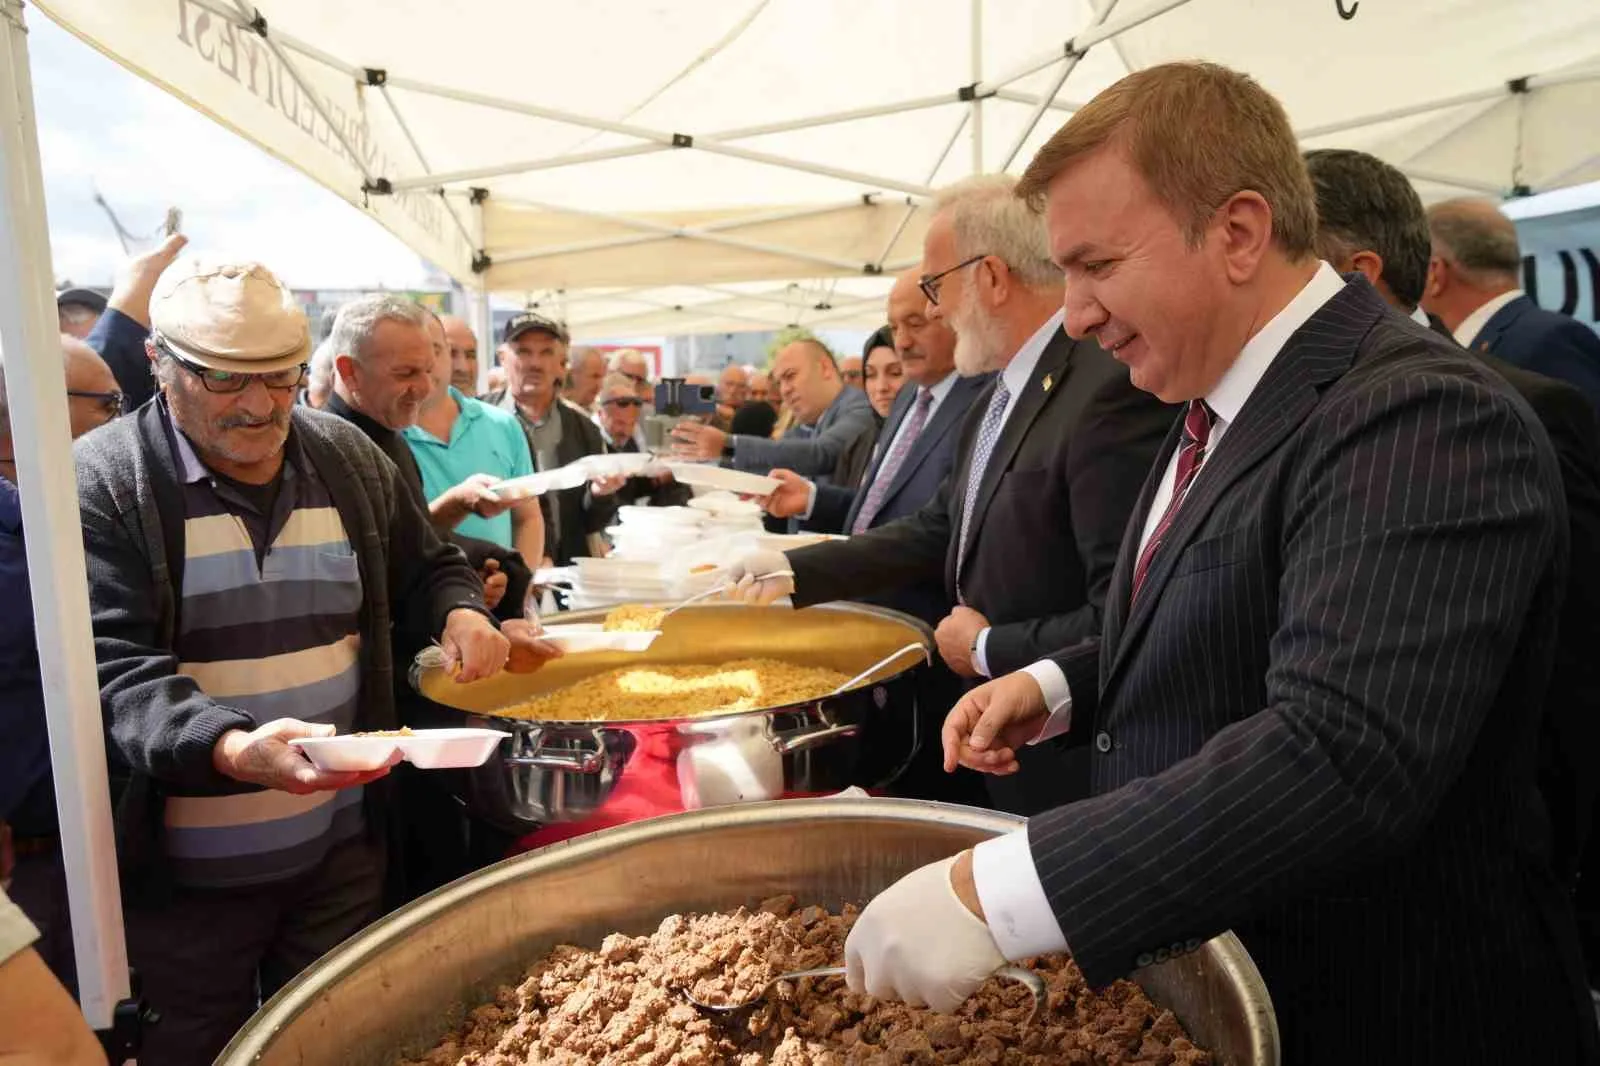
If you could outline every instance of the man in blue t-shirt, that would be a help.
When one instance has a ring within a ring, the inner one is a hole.
[[[531,567],[540,565],[544,552],[544,527],[538,497],[530,497],[508,506],[487,491],[487,486],[506,479],[534,473],[528,442],[515,416],[471,398],[450,385],[451,365],[448,341],[439,319],[429,315],[426,328],[435,350],[433,369],[434,389],[419,411],[416,424],[403,430],[403,436],[416,459],[435,526],[517,550]]]

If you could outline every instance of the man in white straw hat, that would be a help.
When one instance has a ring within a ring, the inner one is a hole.
[[[307,323],[288,291],[265,267],[245,263],[191,274],[152,307],[149,350],[159,401],[80,440],[76,454],[97,658],[108,730],[130,960],[164,1019],[149,1031],[141,1057],[167,1066],[209,1063],[263,998],[377,915],[390,862],[387,767],[363,773],[319,771],[291,741],[354,731],[396,729],[390,622],[425,621],[468,682],[504,667],[511,645],[482,603],[482,585],[458,549],[442,542],[386,457],[354,425],[294,403],[311,355]]]

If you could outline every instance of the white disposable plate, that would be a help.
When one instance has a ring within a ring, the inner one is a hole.
[[[625,505],[618,508],[618,517],[624,527],[639,526],[657,527],[667,525],[695,526],[705,517],[691,508],[682,506],[656,507],[633,505]]]
[[[299,748],[318,769],[333,772],[353,772],[377,770],[398,762],[401,756],[397,736],[370,736],[345,735],[328,737],[291,739],[288,746]]]
[[[574,488],[584,485],[590,479],[583,469],[575,463],[563,467],[497,482],[489,490],[505,499],[523,499],[544,494],[548,492]]]
[[[666,464],[676,480],[685,484],[723,490],[743,495],[768,496],[782,484],[778,479],[725,468],[719,466],[678,461],[673,461]]]
[[[663,580],[659,562],[649,560],[606,557],[579,557],[575,561],[580,576],[584,582],[603,582],[638,581],[651,582]]]
[[[733,519],[758,518],[762,513],[761,507],[752,501],[740,499],[732,495],[719,492],[693,498],[689,502],[688,506],[718,518]]]
[[[397,744],[407,760],[420,769],[470,768],[480,766],[488,760],[502,739],[511,736],[508,732],[492,729],[462,727],[414,730],[412,734],[396,738]]]
[[[604,631],[601,623],[571,623],[545,626],[540,636],[570,654],[607,650],[636,653],[646,651],[662,631]]]

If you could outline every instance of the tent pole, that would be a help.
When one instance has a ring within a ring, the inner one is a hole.
[[[1002,89],[993,94],[993,98],[1009,102],[1035,106],[1043,102],[1047,110],[1061,111],[1069,114],[1081,109],[1084,105],[1084,101],[1051,99],[1046,97],[1008,89]]]
[[[1570,178],[1600,163],[1600,152],[1586,158],[1539,184],[1535,191],[1546,191],[1561,187]],[[1599,307],[1596,313],[1600,313]]]
[[[885,261],[918,209],[918,204],[908,202],[896,227],[884,245],[879,255],[873,260],[881,270]],[[963,113],[946,144],[929,171],[925,182],[931,185],[959,139],[969,117],[968,113]]]
[[[977,86],[982,80],[982,46],[983,0],[970,0],[970,84]],[[977,175],[984,173],[983,95],[974,93],[970,104],[971,114],[970,128],[972,152],[971,173]]]
[[[1304,140],[1401,119],[1462,105],[1496,99],[1510,95],[1509,89],[1503,84],[1492,88],[1400,108],[1295,131],[1297,139]]]
[[[478,372],[477,391],[481,394],[484,390],[489,369],[497,362],[490,291],[488,273],[478,274],[478,281],[474,312],[474,325],[482,347],[478,361]],[[483,200],[479,199],[472,206],[473,225],[477,238],[474,248],[486,249],[486,226]]]
[[[379,91],[389,110],[416,157],[421,168],[425,175],[432,169],[425,154],[385,84],[379,84]],[[455,207],[444,194],[441,188],[440,195],[443,207],[461,235],[468,249],[475,251],[483,246],[481,240],[474,242],[473,237],[462,220]]]
[[[1053,83],[1050,91],[1041,97],[1023,128],[1019,133],[1001,165],[1002,172],[1009,169],[1037,126],[1043,115],[1050,107],[1087,50],[1086,46],[1082,51],[1075,51],[1065,58],[1064,66]],[[1091,28],[1100,26],[1107,20],[1116,8],[1118,0],[1108,0],[1104,9],[1096,14],[1089,24]]]
[[[925,186],[855,171],[837,168],[707,140],[695,139],[694,148],[707,152],[837,179],[872,188],[888,189],[919,197],[932,195],[932,190]]]
[[[1083,53],[1094,45],[1113,38],[1185,4],[1190,0],[1161,0],[1148,8],[1116,22],[1092,26],[1049,53],[1034,58],[1001,76],[980,84],[977,91],[982,95],[987,95],[1016,81],[1047,68],[1068,54]]]
[[[668,151],[671,146],[653,143],[647,143],[519,162],[428,174],[413,178],[391,179],[391,186],[394,192],[424,189],[496,177],[513,175]]]
[[[705,134],[707,139],[725,142],[777,133],[789,132],[826,125],[840,124],[856,120],[897,114],[955,103],[960,100],[956,93],[944,93],[939,95],[918,98],[885,105],[861,108]]]
[[[261,40],[280,62],[314,110],[338,140],[350,159],[365,181],[370,182],[372,178],[363,161],[363,156],[350,141],[344,129],[328,113],[321,98],[308,85],[296,64],[292,62],[282,46],[270,34],[270,29],[261,35]],[[242,17],[250,19],[255,12],[243,0],[233,0]]]
[[[1495,183],[1457,177],[1407,165],[1401,165],[1396,168],[1410,179],[1479,192],[1503,198],[1509,191],[1506,187]]]
[[[52,269],[22,5],[18,0],[0,0],[0,338],[27,538],[27,556],[81,1003],[91,1027],[111,1029],[115,1007],[129,995],[129,979],[110,805],[104,734],[88,601],[86,573],[57,320],[52,309]]]
[[[300,39],[274,32],[274,37],[283,47],[340,72],[355,80],[361,80],[364,76],[363,69],[349,63]],[[188,3],[230,23],[238,30],[253,33],[250,22],[235,10],[230,10],[210,0],[183,0]]]

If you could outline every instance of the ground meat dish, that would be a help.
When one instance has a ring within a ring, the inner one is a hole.
[[[640,605],[622,605],[608,612],[602,623],[602,630],[608,632],[644,632],[660,630],[667,609]]]
[[[590,676],[577,683],[495,711],[496,715],[524,719],[570,721],[630,721],[728,714],[804,702],[829,694],[851,678],[839,671],[799,665],[771,659],[743,659],[720,664],[651,665],[623,667]]]
[[[1033,997],[1018,984],[993,979],[955,1014],[944,1015],[851,994],[837,977],[781,984],[764,1006],[732,1024],[703,1017],[676,992],[686,987],[705,1002],[742,1003],[778,973],[842,963],[844,938],[857,913],[851,906],[838,916],[786,896],[766,901],[755,911],[667,917],[650,937],[608,936],[598,950],[561,946],[537,964],[520,984],[502,990],[432,1051],[398,1066],[584,1066],[588,1064],[655,1066],[881,1066],[982,1063],[1000,1066],[1210,1066],[1213,1057],[1192,1045],[1172,1013],[1156,1007],[1135,984],[1121,980],[1098,992],[1090,990],[1070,959],[1049,955],[1030,964],[1050,988],[1048,1007],[1033,1023],[1023,1025]]]

